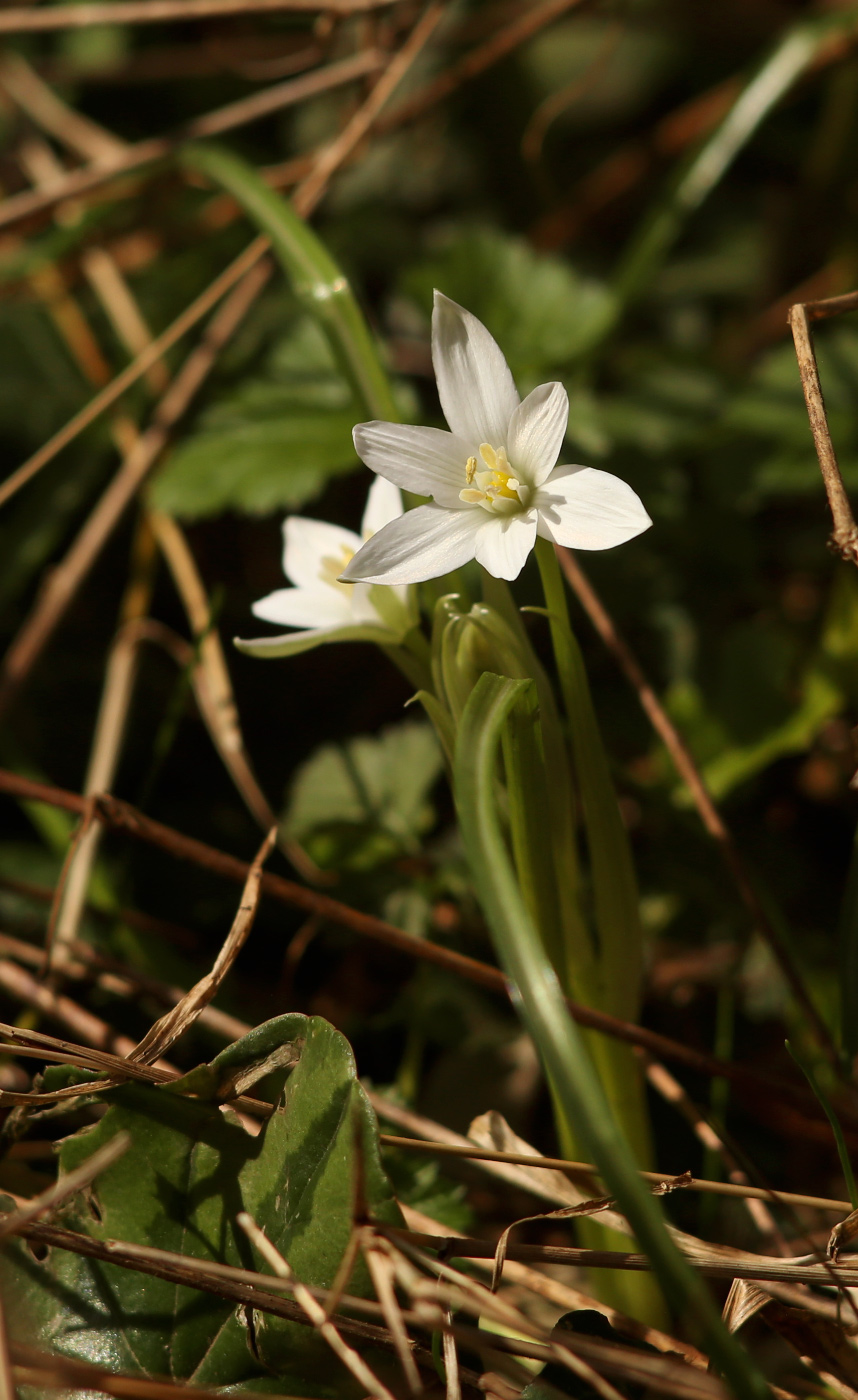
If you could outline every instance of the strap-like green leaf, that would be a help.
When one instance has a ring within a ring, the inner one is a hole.
[[[262,231],[267,234],[299,301],[323,326],[339,362],[369,417],[396,421],[398,416],[387,375],[380,360],[376,345],[347,278],[316,234],[297,214],[290,202],[271,189],[252,167],[233,154],[219,147],[190,145],[182,151],[183,162],[229,191]]]
[[[477,890],[504,970],[514,984],[522,1012],[533,1035],[556,1094],[573,1127],[632,1226],[677,1313],[694,1325],[708,1345],[709,1353],[741,1400],[763,1400],[769,1389],[735,1339],[725,1329],[701,1279],[690,1268],[667,1233],[659,1206],[641,1181],[628,1146],[617,1127],[579,1033],[572,1020],[517,883],[496,810],[495,773],[502,732],[512,710],[534,693],[533,681],[514,681],[485,673],[475,687],[461,721],[456,745],[455,788],[461,829]]]

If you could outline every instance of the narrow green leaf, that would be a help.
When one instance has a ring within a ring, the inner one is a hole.
[[[189,145],[182,150],[183,162],[227,190],[263,232],[267,234],[300,302],[324,327],[334,351],[368,416],[394,422],[398,417],[388,378],[373,338],[347,278],[318,237],[298,215],[289,201],[273,191],[250,165],[222,147]]]
[[[746,144],[818,54],[838,32],[849,32],[854,28],[858,7],[851,5],[844,9],[796,24],[785,33],[751,78],[722,122],[694,156],[667,195],[663,197],[627,250],[613,282],[619,305],[627,304],[645,291],[655,271],[679,235],[688,217],[702,205]]]
[[[739,1400],[764,1400],[769,1388],[735,1339],[726,1330],[702,1280],[689,1266],[668,1235],[659,1205],[640,1180],[628,1145],[617,1127],[578,1030],[568,1012],[559,987],[522,898],[501,831],[495,800],[495,773],[502,730],[514,705],[533,688],[533,681],[513,681],[485,673],[477,683],[462,718],[457,743],[455,771],[456,800],[462,834],[480,900],[493,934],[500,962],[516,988],[523,1015],[536,1042],[555,1093],[562,1102],[577,1137],[584,1144],[649,1257],[663,1287],[680,1318],[690,1324],[705,1341],[711,1356]]]
[[[636,1019],[639,1009],[643,943],[637,883],[627,836],[620,813],[580,651],[570,625],[564,584],[551,543],[539,538],[536,551],[550,620],[552,639],[569,730],[575,773],[581,796],[591,867],[602,973],[603,1006],[624,1019]]]
[[[821,1088],[809,1063],[790,1041],[786,1040],[785,1045],[789,1053],[803,1073],[829,1121],[835,1140],[842,1169],[853,1210],[858,1210],[858,1190],[844,1135],[836,1114],[827,1096]]]

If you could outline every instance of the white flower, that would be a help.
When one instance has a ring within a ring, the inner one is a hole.
[[[381,422],[359,424],[353,432],[357,453],[374,472],[408,491],[433,498],[434,504],[421,506],[386,526],[358,551],[342,575],[345,580],[392,584],[415,583],[446,574],[474,557],[496,578],[516,579],[539,535],[575,549],[607,549],[635,537],[652,523],[636,493],[626,483],[606,472],[582,466],[555,466],[565,435],[569,409],[566,391],[560,383],[541,384],[521,402],[503,353],[484,326],[472,314],[436,291],[432,325],[432,353],[441,406],[451,431]]]
[[[340,582],[341,575],[353,556],[373,534],[402,516],[403,508],[399,488],[379,476],[370,489],[360,535],[336,525],[295,516],[288,517],[283,525],[284,540],[283,571],[295,587],[278,589],[252,606],[254,615],[276,625],[307,629],[282,635],[250,640],[235,639],[235,645],[250,656],[277,657],[296,654],[328,641],[367,640],[389,645],[399,642],[416,621],[407,587],[383,588],[361,583]]]

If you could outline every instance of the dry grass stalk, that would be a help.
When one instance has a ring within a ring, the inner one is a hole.
[[[15,1379],[19,1385],[34,1386],[40,1389],[78,1390],[101,1392],[121,1400],[221,1400],[219,1394],[190,1384],[178,1384],[167,1380],[149,1377],[118,1375],[102,1368],[70,1357],[49,1354],[22,1343],[12,1343],[11,1348]],[[256,1393],[235,1391],[233,1400],[252,1400]],[[270,1400],[302,1400],[302,1397],[271,1394]]]
[[[597,1168],[591,1164],[522,1153],[498,1151],[467,1145],[416,1139],[381,1133],[380,1140],[384,1145],[446,1157],[457,1157],[476,1162],[496,1162],[564,1172],[573,1177],[580,1176],[591,1178],[598,1176]],[[745,1181],[709,1181],[683,1173],[674,1178],[677,1185],[689,1190],[732,1197],[760,1203],[764,1202],[840,1212],[850,1211],[850,1203],[845,1201],[756,1187]],[[641,1170],[639,1174],[643,1179],[662,1186],[670,1181],[662,1174]],[[702,1136],[705,1145],[716,1147],[721,1141],[710,1129],[711,1135]],[[770,1228],[767,1215],[765,1229]]]
[[[104,25],[179,22],[237,15],[291,12],[304,13],[325,13],[347,16],[390,6],[395,0],[111,0],[107,3],[89,3],[36,7],[6,7],[0,14],[0,33],[34,33]]]
[[[281,901],[415,957],[434,963],[504,996],[509,996],[506,980],[500,970],[427,940],[417,939],[385,921],[351,908],[330,896],[267,872],[263,878],[263,892]],[[817,1108],[814,1099],[802,1086],[726,1061],[584,1005],[568,1001],[571,1014],[581,1024],[648,1050],[659,1058],[678,1061],[704,1074],[722,1076],[752,1094],[775,1095],[812,1113]],[[98,819],[114,829],[121,829],[146,842],[225,877],[243,883],[249,870],[249,864],[148,818],[129,804],[104,794],[93,800]],[[43,801],[80,815],[87,800],[76,794],[0,769],[0,791],[30,800]]]
[[[583,1309],[599,1311],[623,1334],[645,1342],[660,1351],[679,1353],[694,1366],[707,1369],[709,1359],[688,1343],[628,1317],[611,1306],[568,1284],[517,1261],[507,1258],[504,1271],[507,1282],[525,1288],[565,1311]],[[463,1237],[460,1232],[425,1215],[407,1204],[400,1203],[408,1228],[418,1233],[437,1234],[452,1240]],[[493,1260],[475,1260],[471,1261],[475,1268],[490,1274],[494,1268]]]
[[[210,602],[185,535],[176,521],[162,512],[148,511],[148,518],[185,608],[195,643],[195,652],[188,649],[188,660],[198,707],[214,744],[237,789],[255,820],[266,830],[278,827],[278,820],[258,782],[246,750],[229,673],[220,637],[215,628]],[[327,879],[296,842],[278,830],[278,845],[301,877],[315,884],[326,883]]]
[[[829,429],[810,326],[812,320],[825,319],[858,309],[858,291],[818,302],[796,303],[789,309],[788,320],[793,336],[800,377],[812,435],[833,521],[831,546],[843,559],[858,564],[858,531],[843,481]]]
[[[127,1132],[121,1132],[94,1153],[79,1167],[63,1175],[49,1188],[13,1212],[0,1216],[0,1240],[17,1234],[27,1225],[51,1211],[92,1182],[98,1174],[109,1167],[127,1151],[131,1144],[131,1137]]]
[[[157,1021],[130,1054],[129,1059],[139,1063],[151,1063],[167,1052],[178,1039],[196,1022],[202,1011],[217,993],[251,931],[256,915],[260,898],[263,865],[275,844],[277,832],[274,827],[263,842],[251,866],[234,922],[210,972],[195,985],[178,1004]]]
[[[46,190],[20,192],[9,196],[0,203],[0,228],[10,227],[46,214],[59,204],[106,192],[108,186],[140,176],[171,156],[183,142],[220,135],[307,99],[364,78],[382,66],[384,57],[376,51],[365,51],[275,85],[264,91],[214,110],[190,121],[175,135],[153,137],[122,147],[122,153],[65,173]]]
[[[295,1297],[312,1324],[361,1386],[366,1387],[374,1400],[395,1400],[391,1393],[375,1375],[360,1355],[347,1344],[316,1298],[296,1279],[290,1266],[248,1213],[242,1211],[237,1217],[237,1222],[278,1277],[291,1283]]]
[[[242,278],[214,318],[199,345],[192,351],[156,409],[151,425],[138,439],[81,530],[62,562],[54,568],[46,585],[4,658],[0,683],[0,713],[10,705],[40,653],[105,544],[166,445],[173,427],[180,420],[223,348],[267,281],[271,268],[257,265],[267,249],[264,239],[254,241],[252,258],[243,255],[231,265],[231,275],[240,266]],[[153,353],[157,342],[152,342],[151,363],[160,357]],[[145,355],[137,361],[138,367],[146,359]]]
[[[17,1400],[16,1379],[13,1373],[3,1305],[0,1298],[0,1400]]]
[[[852,1287],[858,1286],[858,1266],[840,1266],[835,1269],[824,1263],[815,1263],[816,1256],[803,1256],[791,1261],[755,1255],[726,1247],[696,1242],[695,1251],[686,1253],[688,1264],[705,1277],[731,1282],[734,1278],[813,1285]],[[509,1246],[509,1257],[514,1259],[589,1268],[614,1268],[646,1273],[652,1267],[646,1255],[562,1246],[514,1245]],[[423,1249],[441,1250],[447,1241],[446,1249],[450,1249],[448,1237],[428,1235],[417,1232],[391,1230],[388,1236],[398,1242],[412,1243]],[[457,1238],[453,1254],[462,1259],[494,1257],[494,1245],[484,1240]]]

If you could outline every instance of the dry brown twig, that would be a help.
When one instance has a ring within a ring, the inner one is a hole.
[[[0,681],[0,713],[9,705],[103,545],[165,447],[172,430],[215,363],[217,357],[271,274],[269,264],[258,265],[270,247],[266,237],[258,237],[166,332],[177,338],[177,327],[189,328],[230,287],[235,287],[160,402],[149,429],[137,441],[64,560],[53,572],[48,585],[5,656]],[[425,45],[441,17],[441,8],[436,4],[421,18],[381,79],[340,135],[317,157],[324,174],[320,181],[312,170],[292,196],[297,212],[306,219],[317,205],[335,171],[365,137],[386,102]],[[13,479],[20,486],[113,400],[101,393],[0,489],[0,505],[7,496]],[[135,375],[120,375],[106,391],[118,397],[116,385],[126,388],[166,349],[162,335],[137,359]]]
[[[811,331],[811,322],[834,317],[858,309],[858,291],[818,301],[794,304],[789,311],[788,320],[793,336],[801,381],[812,435],[832,517],[833,527],[830,543],[832,548],[843,559],[858,564],[858,531],[839,467],[828,424]]]
[[[191,989],[180,1002],[155,1023],[130,1054],[129,1059],[142,1063],[151,1063],[167,1052],[172,1046],[196,1021],[204,1009],[217,993],[251,931],[259,904],[263,866],[276,841],[277,831],[275,827],[268,833],[252,863],[233,924],[210,972]]]
[[[296,1300],[304,1311],[314,1327],[362,1387],[366,1388],[375,1400],[395,1400],[391,1393],[376,1376],[361,1356],[346,1342],[317,1299],[295,1277],[292,1268],[248,1213],[242,1211],[237,1217],[237,1222],[257,1249],[276,1276],[290,1283]],[[418,1390],[422,1387],[415,1367]]]
[[[126,1132],[120,1132],[95,1152],[80,1166],[64,1174],[50,1187],[14,1211],[0,1216],[0,1240],[17,1234],[27,1225],[54,1209],[93,1181],[95,1177],[114,1163],[127,1151],[131,1144],[131,1136]]]
[[[389,7],[395,0],[110,0],[106,3],[91,3],[21,7],[5,7],[0,13],[0,33],[33,33],[105,25],[180,22],[238,15],[292,12],[305,13],[326,13],[347,16]]]
[[[20,1386],[73,1391],[101,1392],[121,1400],[222,1400],[218,1394],[193,1385],[148,1377],[120,1375],[72,1357],[46,1353],[21,1342],[11,1343],[10,1352],[15,1379]],[[233,1400],[255,1400],[255,1393],[236,1391]],[[302,1400],[302,1397],[270,1395],[270,1400]]]
[[[355,909],[318,890],[308,888],[268,872],[263,877],[263,891],[274,898],[419,959],[429,961],[505,997],[509,995],[507,980],[500,970],[428,940],[415,938],[385,921]],[[805,1110],[815,1106],[815,1101],[803,1086],[734,1064],[592,1008],[569,1001],[570,1012],[579,1023],[652,1052],[658,1058],[678,1061],[705,1074],[724,1077],[747,1091],[778,1095],[784,1101],[795,1103]],[[123,830],[148,843],[242,884],[249,872],[249,864],[150,819],[129,804],[104,794],[93,801],[97,818],[114,829]],[[42,801],[80,815],[87,799],[0,768],[0,791],[29,800]]]

